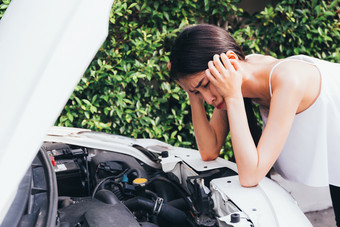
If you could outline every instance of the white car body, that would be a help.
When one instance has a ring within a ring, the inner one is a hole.
[[[2,109],[0,116],[0,180],[4,186],[0,187],[0,225],[6,216],[17,192],[20,182],[36,155],[43,141],[56,142],[121,153],[127,155],[132,156],[156,169],[161,169],[166,173],[172,172],[185,186],[187,177],[196,176],[200,173],[221,168],[229,168],[237,172],[236,164],[220,158],[209,162],[202,161],[198,151],[171,146],[158,140],[146,139],[133,139],[120,136],[95,133],[85,129],[64,128],[56,127],[50,128],[54,123],[85,70],[107,36],[109,15],[113,0],[87,0],[83,1],[75,0],[52,0],[48,1],[38,0],[13,0],[0,22],[0,105]],[[276,183],[266,178],[257,187],[251,188],[242,188],[236,175],[212,180],[209,188],[201,184],[206,193],[211,193],[211,197],[214,202],[214,210],[218,216],[217,221],[220,226],[250,226],[248,222],[231,223],[231,214],[238,213],[243,217],[250,219],[254,226],[302,226],[312,226],[290,195]],[[135,143],[157,154],[168,150],[169,156],[160,159],[159,163],[152,162],[149,158],[133,147]]]
[[[182,184],[187,177],[191,175],[198,175],[194,172],[201,172],[226,167],[237,172],[236,164],[221,158],[212,161],[206,162],[202,160],[198,151],[190,149],[171,146],[158,140],[150,139],[135,139],[117,135],[111,135],[92,132],[88,130],[74,128],[52,127],[44,141],[70,144],[120,153],[135,157],[147,164],[155,168],[162,168],[164,172],[172,172],[180,179]],[[263,179],[257,187],[249,188],[242,187],[239,182],[238,176],[232,176],[211,180],[210,190],[215,203],[214,208],[220,216],[220,226],[235,226],[230,223],[230,214],[234,212],[232,203],[236,204],[243,212],[243,215],[250,217],[253,222],[255,227],[267,227],[282,226],[286,227],[297,226],[301,227],[308,226],[312,226],[289,193],[273,181],[267,178]],[[169,156],[165,158],[161,158],[160,164],[155,164],[147,157],[132,147],[137,144],[151,151],[159,154],[163,151],[168,151]],[[249,226],[249,223],[240,223],[240,226]]]

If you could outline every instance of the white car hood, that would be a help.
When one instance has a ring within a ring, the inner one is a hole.
[[[0,187],[0,225],[15,195],[20,182],[35,156],[48,130],[54,123],[84,72],[107,36],[109,16],[113,0],[48,0],[12,0],[12,1],[0,22],[0,102],[1,109],[0,118],[0,179],[2,187]]]

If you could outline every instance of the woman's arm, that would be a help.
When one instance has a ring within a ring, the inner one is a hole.
[[[208,161],[213,160],[217,158],[224,143],[227,135],[229,131],[228,124],[227,115],[226,111],[215,109],[211,118],[210,121],[208,121],[204,105],[203,100],[200,96],[190,93],[178,80],[177,82],[188,94],[191,106],[192,118],[194,129],[196,142],[203,161]],[[171,70],[171,64],[172,63],[168,62],[168,69]]]
[[[241,185],[248,187],[257,185],[259,181],[263,179],[278,157],[288,136],[296,112],[303,95],[298,81],[294,77],[277,75],[272,78],[273,93],[270,104],[270,109],[267,124],[263,132],[257,147],[255,146],[250,133],[245,112],[241,88],[242,80],[242,70],[239,66],[237,61],[233,61],[233,65],[225,55],[221,55],[224,66],[220,63],[219,56],[214,56],[214,63],[209,62],[209,71],[206,72],[209,79],[217,88],[220,94],[224,97],[227,107],[230,130],[234,153],[239,173],[239,177]]]
[[[203,100],[194,94],[189,94],[189,97],[191,105],[192,118],[194,129],[196,141],[202,158],[205,161],[213,160],[217,158],[224,143],[228,132],[229,131],[228,126],[227,114],[226,111],[222,110],[215,109],[209,122],[208,121],[204,105]]]
[[[256,147],[251,137],[246,118],[242,97],[238,98],[230,98],[226,100],[233,148],[236,161],[238,167],[240,183],[244,186],[249,187],[257,185],[266,175],[277,159],[281,151],[288,136],[296,111],[298,105],[290,87],[286,89],[282,88],[276,90],[272,97],[270,109],[267,124],[260,138],[258,146]]]
[[[177,82],[188,94],[191,106],[192,118],[193,125],[194,127],[195,137],[200,154],[201,154],[202,160],[207,161],[213,160],[217,158],[224,143],[227,135],[229,131],[228,126],[227,114],[226,111],[222,110],[215,109],[210,120],[208,120],[203,100],[200,96],[192,93],[186,90],[184,86],[178,81]]]

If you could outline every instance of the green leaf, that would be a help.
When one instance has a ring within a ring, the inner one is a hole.
[[[168,20],[166,21],[170,21],[170,18],[168,13],[166,12],[164,12],[164,17]]]
[[[129,9],[134,7],[139,3],[134,2],[136,3],[133,3],[128,7]]]
[[[177,131],[173,131],[170,136],[170,138],[175,138],[176,134],[177,136]]]
[[[72,114],[70,112],[66,112],[68,113],[66,114],[68,118],[72,123],[74,119],[74,118]]]

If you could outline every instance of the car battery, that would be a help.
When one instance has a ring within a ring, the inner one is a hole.
[[[69,178],[80,178],[81,176],[81,167],[80,169],[78,162],[77,164],[77,160],[72,159],[68,160],[67,159],[63,159],[61,160],[56,160],[55,163],[56,163],[54,167],[53,167],[56,174],[58,180]]]
[[[69,145],[61,143],[44,143],[42,147],[49,156],[56,174],[57,181],[58,187],[58,195],[61,196],[80,196],[78,195],[86,196],[88,195],[87,184],[87,174],[88,172],[86,168],[86,153],[83,149],[79,148],[71,148]]]

